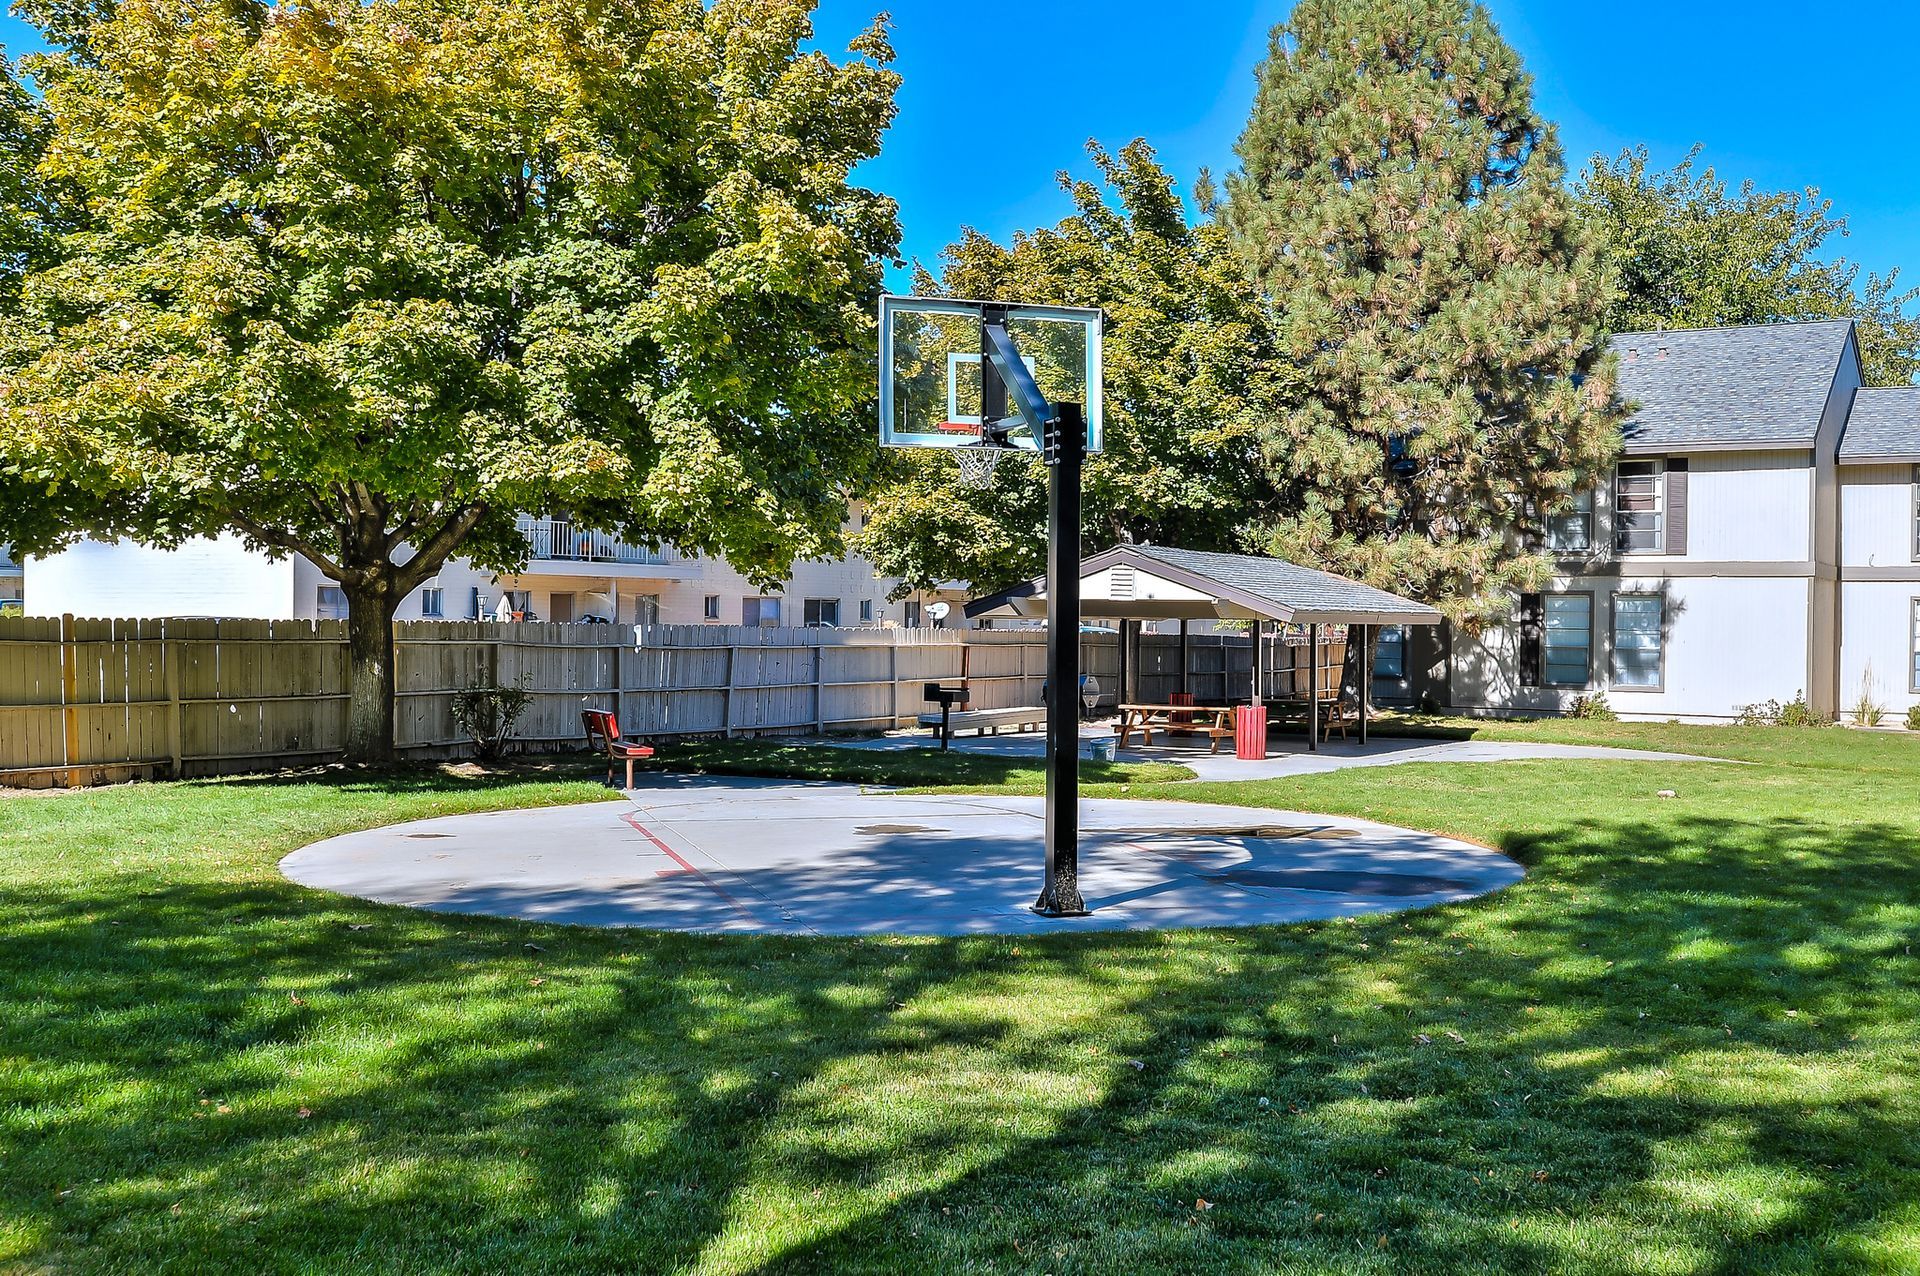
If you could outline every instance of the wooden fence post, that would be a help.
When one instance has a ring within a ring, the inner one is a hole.
[[[734,692],[737,680],[738,655],[740,649],[737,644],[729,644],[727,648],[726,673],[725,685],[723,689],[723,738],[732,738],[734,734]]]
[[[78,768],[78,710],[75,700],[77,693],[77,651],[74,633],[75,617],[69,613],[62,615],[60,629],[60,654],[62,678],[63,762],[67,768],[65,780],[67,788],[82,787]]]
[[[814,629],[813,634],[814,660],[813,672],[814,676],[814,728],[816,735],[825,733],[825,704],[824,653],[826,648],[822,630]]]
[[[168,742],[172,779],[184,779],[183,733],[179,662],[182,657],[184,644],[167,638],[165,624],[162,620],[161,643],[163,674],[168,702]]]

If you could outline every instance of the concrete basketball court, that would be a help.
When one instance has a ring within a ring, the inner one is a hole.
[[[392,904],[549,922],[707,932],[842,935],[885,933],[947,935],[1272,924],[1388,912],[1470,898],[1518,882],[1524,870],[1502,854],[1470,843],[1345,817],[1184,802],[1089,799],[1082,802],[1081,883],[1092,917],[1048,920],[1026,910],[1042,884],[1043,812],[1038,796],[908,796],[843,784],[669,774],[654,777],[625,801],[448,817],[342,835],[304,848],[282,860],[282,872],[302,885]]]

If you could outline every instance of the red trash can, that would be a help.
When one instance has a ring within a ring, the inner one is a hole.
[[[1236,757],[1246,760],[1259,760],[1267,757],[1267,712],[1264,706],[1238,706],[1235,710]]]

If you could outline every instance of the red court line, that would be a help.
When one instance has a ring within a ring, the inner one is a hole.
[[[687,860],[640,822],[635,814],[630,812],[620,817],[686,872],[694,875],[705,885],[724,900],[744,918],[750,921],[755,920],[743,904],[713,880],[710,876]],[[659,875],[671,875],[662,871]]]

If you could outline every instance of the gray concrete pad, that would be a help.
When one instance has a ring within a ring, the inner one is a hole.
[[[1192,768],[1199,779],[1213,781],[1258,780],[1328,772],[1349,768],[1433,762],[1476,763],[1563,759],[1641,762],[1686,762],[1719,763],[1726,760],[1677,753],[1590,746],[1516,742],[1375,737],[1364,744],[1336,739],[1323,742],[1319,751],[1308,751],[1304,736],[1272,738],[1267,758],[1242,760],[1235,756],[1231,741],[1223,742],[1220,752],[1210,752],[1204,739],[1157,736],[1154,746],[1134,746],[1118,751],[1118,761],[1170,761]],[[1007,757],[1044,757],[1044,735],[1034,733],[955,737],[953,750]],[[910,731],[871,737],[822,738],[813,742],[845,748],[881,750],[938,749],[937,739],[930,732]],[[1116,738],[1111,724],[1089,724],[1080,731],[1083,744]]]
[[[877,933],[945,935],[1270,924],[1385,912],[1470,898],[1520,880],[1522,868],[1496,851],[1460,841],[1345,817],[1195,803],[1092,799],[1083,802],[1082,890],[1094,912],[1089,918],[1049,920],[1026,910],[1041,886],[1044,814],[1040,797],[904,795],[841,784],[662,774],[619,802],[436,818],[336,837],[293,852],[280,865],[286,876],[303,885],[389,903],[553,922],[711,932],[843,935]]]

